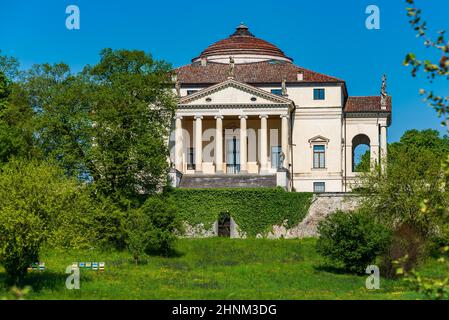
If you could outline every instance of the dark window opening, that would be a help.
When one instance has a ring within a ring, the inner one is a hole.
[[[227,140],[227,146],[226,167],[226,172],[229,174],[238,174],[240,171],[240,140],[235,137],[232,137],[232,139]]]
[[[189,147],[187,151],[187,169],[190,170],[195,170],[195,165],[194,161],[195,157],[195,152],[193,147]]]
[[[313,185],[313,189],[315,193],[321,193],[325,192],[325,182],[314,182]]]
[[[282,151],[282,147],[280,146],[272,146],[271,161],[272,168],[273,168],[277,169],[282,167],[282,161],[281,157]]]
[[[221,212],[218,218],[218,236],[221,237],[230,237],[231,218],[230,214],[226,212]]]
[[[313,148],[313,168],[317,169],[321,169],[325,168],[325,146],[323,145],[314,145]]]
[[[314,89],[314,100],[325,100],[325,89]]]

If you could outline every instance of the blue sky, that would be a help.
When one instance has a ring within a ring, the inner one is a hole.
[[[382,72],[388,73],[388,91],[393,97],[393,123],[389,132],[389,142],[397,141],[405,130],[413,128],[435,128],[444,133],[434,111],[424,103],[418,93],[419,88],[434,89],[438,94],[449,95],[449,79],[430,84],[423,78],[415,79],[410,76],[410,70],[401,65],[406,53],[412,51],[423,57],[434,57],[431,50],[424,48],[409,26],[405,11],[405,0],[382,0],[308,1],[304,0],[286,1],[173,1],[140,1],[136,0],[118,1],[92,0],[16,1],[0,0],[0,50],[5,54],[17,57],[25,69],[36,63],[65,61],[77,72],[85,65],[97,62],[99,50],[106,47],[144,50],[152,53],[155,58],[167,60],[175,66],[187,64],[208,45],[228,36],[241,21],[247,24],[255,35],[277,45],[300,66],[347,80],[349,95],[379,95]],[[449,12],[449,2],[445,0],[416,0],[428,21],[430,33],[444,28],[449,31],[449,21],[445,13]],[[81,30],[67,30],[65,26],[66,7],[71,4],[79,6],[81,13]],[[369,30],[365,28],[365,8],[372,3],[380,8],[380,30]]]

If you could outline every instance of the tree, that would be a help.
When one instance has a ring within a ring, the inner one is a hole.
[[[16,58],[4,55],[2,55],[2,53],[0,49],[0,73],[4,74],[7,78],[14,80],[20,78],[22,74],[23,73],[19,70],[20,64],[19,62]]]
[[[48,64],[36,65],[26,73],[24,87],[28,96],[30,106],[32,106],[34,114],[34,129],[35,145],[41,152],[44,158],[48,160],[56,160],[68,176],[74,176],[85,179],[95,172],[95,166],[90,157],[90,152],[92,144],[92,122],[89,117],[89,113],[91,106],[89,102],[89,87],[81,76],[72,74],[67,64],[60,63],[52,65]]]
[[[400,141],[389,145],[389,150],[392,154],[391,161],[394,161],[396,153],[401,152],[406,152],[412,149],[425,150],[431,151],[440,159],[448,154],[449,154],[449,137],[445,135],[441,137],[439,132],[433,129],[419,130],[414,129],[410,130],[407,130],[400,139]]]
[[[0,164],[8,161],[11,157],[15,156],[26,157],[31,153],[32,145],[32,135],[31,120],[32,116],[31,109],[29,108],[22,90],[20,86],[13,83],[0,71]]]
[[[416,77],[418,73],[423,72],[431,82],[438,78],[449,78],[449,41],[445,40],[445,30],[438,31],[438,36],[434,39],[428,36],[427,31],[427,23],[422,16],[422,10],[417,8],[414,0],[405,0],[411,6],[406,8],[408,17],[410,18],[409,22],[413,29],[417,33],[417,37],[424,39],[424,44],[427,48],[431,48],[436,55],[431,59],[419,60],[414,53],[408,53],[404,60],[404,65],[408,66],[412,66],[412,76]],[[423,293],[428,297],[439,299],[445,296],[447,297],[449,279],[447,276],[443,279],[434,279],[423,277],[412,270],[412,276],[407,278],[411,283],[415,285],[418,291]],[[428,104],[436,111],[438,116],[443,118],[442,125],[449,129],[449,97],[436,94],[432,91],[428,91],[424,89],[420,89],[420,95],[424,96]],[[434,203],[432,199],[422,198],[421,214],[428,216],[444,216],[444,225],[440,226],[440,230],[448,230],[448,217],[447,204]],[[446,191],[449,180],[449,156],[447,153],[440,159],[444,159],[441,170],[443,176],[442,181],[441,190]],[[405,273],[400,269],[398,269],[399,273]],[[448,249],[446,241],[445,252]]]
[[[424,72],[431,81],[439,77],[443,77],[447,79],[449,76],[449,41],[446,41],[445,36],[446,31],[442,30],[438,32],[438,36],[434,39],[428,36],[427,31],[427,24],[422,15],[422,10],[417,8],[414,0],[405,0],[411,6],[407,8],[407,14],[410,19],[409,22],[413,29],[417,33],[417,37],[424,39],[424,45],[428,48],[432,48],[437,56],[433,58],[438,60],[437,61],[429,59],[422,60],[418,59],[414,53],[408,53],[404,60],[404,65],[413,67],[411,73],[413,77],[416,77],[419,72]],[[442,125],[449,128],[449,97],[440,96],[432,91],[428,91],[424,89],[420,89],[420,95],[424,96],[429,105],[436,110],[439,117],[443,117]]]
[[[449,140],[448,136],[440,137],[436,130],[411,130],[404,133],[399,142],[393,143],[388,146],[388,161],[386,175],[379,175],[377,171],[371,171],[361,176],[361,187],[359,191],[364,197],[363,205],[368,208],[379,221],[393,229],[404,223],[417,227],[423,236],[429,236],[435,232],[435,228],[442,223],[444,216],[442,209],[447,203],[448,199],[443,188],[444,183],[444,176],[441,167],[441,157],[447,154],[449,150]],[[427,203],[441,208],[429,216],[422,213],[423,206]],[[423,199],[428,199],[424,203]]]
[[[159,189],[165,183],[168,170],[168,147],[166,143],[175,109],[174,97],[170,90],[170,66],[163,62],[153,60],[151,56],[141,51],[134,51],[105,49],[101,53],[101,61],[95,66],[85,68],[83,75],[88,78],[93,90],[90,96],[92,108],[91,112],[94,125],[93,137],[95,145],[92,149],[92,158],[95,164],[95,181],[100,191],[106,194],[124,195],[128,197],[134,197],[140,193],[152,193]]]

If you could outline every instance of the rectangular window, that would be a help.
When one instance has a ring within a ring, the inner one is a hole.
[[[282,96],[282,90],[280,89],[271,89],[271,93],[277,95]]]
[[[313,191],[316,193],[321,193],[325,192],[325,182],[314,182],[313,185]]]
[[[282,167],[281,159],[282,147],[280,146],[274,146],[272,147],[271,156],[271,167],[276,169]]]
[[[313,168],[317,169],[318,168],[325,168],[325,146],[323,145],[314,145],[313,148]]]
[[[198,91],[199,90],[187,90],[187,95],[190,95]]]
[[[187,169],[190,170],[195,170],[195,166],[194,162],[195,156],[194,148],[193,147],[189,147],[187,151]]]
[[[314,89],[314,100],[325,100],[325,89]]]

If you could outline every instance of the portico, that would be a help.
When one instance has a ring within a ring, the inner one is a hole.
[[[175,168],[184,174],[218,174],[222,173],[231,174],[269,174],[276,173],[277,169],[287,165],[289,150],[288,144],[289,138],[289,118],[295,104],[285,97],[278,96],[232,79],[229,79],[214,86],[199,91],[180,99],[175,122]]]
[[[192,115],[186,112],[182,115],[177,115],[175,133],[175,168],[184,174],[272,174],[276,173],[277,169],[286,165],[289,152],[288,145],[288,114],[256,114],[252,113],[237,115],[230,114],[226,115],[212,115],[205,113],[201,115]]]

